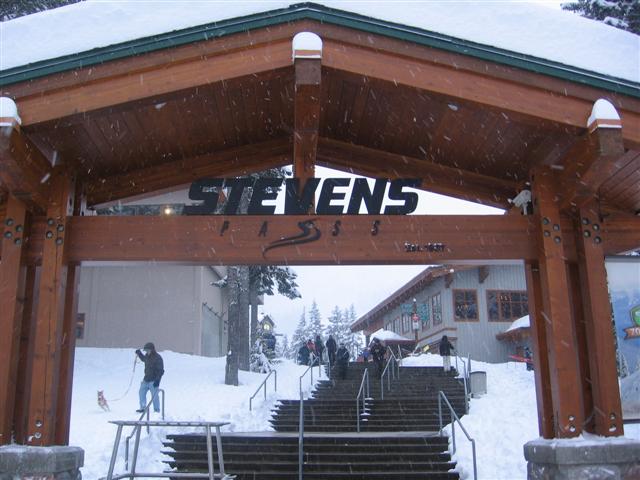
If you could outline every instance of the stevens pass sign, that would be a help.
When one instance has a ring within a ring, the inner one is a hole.
[[[241,177],[239,178],[224,178],[203,179],[193,182],[189,191],[189,198],[194,201],[202,201],[202,204],[185,206],[184,213],[188,215],[209,215],[218,213],[226,215],[235,215],[239,213],[240,200],[246,190],[250,193],[249,205],[246,213],[250,215],[275,215],[276,206],[272,203],[282,194],[284,195],[284,215],[302,215],[309,214],[321,182],[321,178],[309,178],[302,188],[298,178],[259,178]],[[418,188],[421,183],[421,179],[376,179],[372,189],[365,178],[327,178],[321,183],[315,214],[324,215],[358,214],[363,204],[368,214],[402,215],[414,212],[418,202],[418,193],[404,190],[406,188]],[[223,190],[226,198],[223,204],[218,205]],[[395,202],[382,208],[385,199]],[[349,198],[344,190],[352,186]],[[342,191],[335,190],[342,187]]]

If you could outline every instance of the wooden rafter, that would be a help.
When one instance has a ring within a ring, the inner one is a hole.
[[[179,187],[201,178],[211,177],[244,175],[274,167],[291,164],[291,141],[288,137],[249,145],[167,163],[110,177],[90,180],[85,183],[88,205],[95,205],[135,196],[139,198],[156,194],[164,190]]]
[[[592,132],[587,134],[579,140],[565,156],[561,164],[563,168],[560,180],[563,197],[562,208],[574,207],[579,208],[586,202],[594,197],[603,183],[617,172],[624,164],[624,146],[621,128],[597,128]]]
[[[36,209],[41,209],[47,204],[49,186],[48,181],[52,171],[51,163],[18,127],[0,127],[0,186],[15,197],[23,201],[29,206]]]
[[[318,154],[318,163],[327,166],[352,173],[357,173],[372,177],[393,178],[417,177],[423,180],[422,188],[433,192],[507,209],[509,205],[508,199],[517,195],[518,186],[516,182],[499,179],[442,165],[426,160],[414,158],[322,137],[319,141]]]
[[[294,176],[300,179],[301,184],[305,183],[308,178],[314,177],[319,130],[320,118],[321,74],[321,49],[315,51],[315,58],[308,58],[309,52],[296,50],[294,45],[295,90],[294,111],[294,135],[293,139],[294,149],[294,160],[293,164]]]

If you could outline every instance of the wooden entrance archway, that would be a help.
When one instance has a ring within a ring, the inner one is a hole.
[[[453,51],[417,38],[401,38],[390,26],[373,28],[361,17],[344,27],[327,8],[319,22],[316,7],[292,7],[292,16],[237,34],[192,38],[189,42],[108,61],[71,58],[48,67],[10,71],[2,77],[2,94],[15,100],[23,124],[5,122],[0,140],[0,218],[3,222],[0,276],[0,346],[0,443],[8,443],[13,434],[19,443],[42,445],[67,444],[74,342],[73,325],[77,266],[84,261],[174,261],[215,264],[397,264],[525,260],[533,330],[540,432],[546,438],[575,436],[584,431],[616,436],[623,433],[604,264],[604,256],[640,248],[640,181],[640,102],[637,87],[606,78],[590,83],[578,73],[568,79],[550,64],[545,73],[468,54],[468,46]],[[228,177],[293,163],[297,178],[310,178],[315,163],[380,178],[419,177],[425,189],[508,209],[504,216],[351,216],[107,217],[85,216],[86,207],[176,188],[202,177]],[[312,222],[321,234],[313,244],[267,249],[270,243],[299,232],[299,223]],[[293,35],[311,30],[323,38],[322,49],[299,49],[291,59]],[[523,216],[507,202],[528,186],[531,190],[533,213]],[[606,97],[623,119],[590,117],[595,100]],[[438,251],[406,251],[404,244],[444,244]],[[258,235],[266,221],[266,235]]]

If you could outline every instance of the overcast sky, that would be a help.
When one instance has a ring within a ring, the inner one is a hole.
[[[358,317],[364,314],[424,269],[426,265],[413,266],[317,266],[291,267],[297,273],[302,299],[290,300],[279,295],[266,297],[262,312],[270,315],[275,322],[277,331],[291,337],[304,308],[308,309],[315,298],[318,305],[324,322],[335,305],[345,310],[353,303]],[[416,214],[503,214],[502,210],[423,191],[418,191],[420,197]],[[316,170],[316,177],[354,177],[356,176],[319,167]],[[344,189],[348,197],[348,189]]]

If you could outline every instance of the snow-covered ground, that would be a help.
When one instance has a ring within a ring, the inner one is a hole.
[[[462,418],[465,427],[477,442],[479,480],[526,480],[526,464],[523,457],[523,444],[538,437],[536,405],[533,372],[527,371],[522,363],[488,364],[472,361],[472,370],[487,371],[488,395],[471,401],[470,414]],[[137,364],[130,391],[124,396],[132,376],[134,353],[128,349],[77,348],[76,355],[70,443],[85,448],[85,466],[82,473],[86,480],[94,480],[106,475],[116,429],[108,420],[136,419],[138,385],[143,375],[143,365]],[[164,359],[166,373],[161,385],[167,392],[166,414],[168,420],[203,420],[232,422],[224,431],[254,431],[269,430],[270,410],[276,397],[270,378],[267,403],[263,401],[261,394],[257,397],[252,413],[248,409],[248,399],[264,378],[263,374],[240,372],[240,387],[224,386],[224,358],[207,358],[160,351]],[[150,436],[142,435],[139,471],[162,471],[161,442],[167,431],[152,428]],[[278,397],[298,398],[298,378],[305,368],[288,361],[278,364]],[[463,479],[472,478],[471,447],[457,428],[457,452],[456,456]],[[403,360],[405,366],[441,365],[441,356],[427,354]],[[112,412],[102,412],[97,403],[97,390],[103,390]],[[640,425],[626,426],[627,437],[640,439]],[[121,454],[116,471],[124,471]],[[304,387],[308,390],[311,384],[305,380]]]
[[[94,480],[106,476],[117,427],[107,422],[111,420],[136,419],[140,416],[135,411],[138,407],[138,388],[143,376],[144,367],[141,363],[137,364],[129,392],[124,396],[132,376],[135,355],[132,349],[76,348],[70,443],[85,449],[85,465],[82,471],[84,480]],[[273,389],[273,377],[268,380],[268,391],[267,402],[263,401],[262,391],[254,400],[253,411],[249,413],[249,398],[267,375],[240,371],[240,387],[224,386],[225,358],[209,358],[162,351],[166,372],[160,385],[166,392],[166,420],[202,420],[231,422],[223,431],[262,431],[271,429],[268,422],[271,415],[270,410],[276,398]],[[161,442],[168,431],[157,428],[151,430],[151,435],[142,434],[138,471],[162,471]],[[299,377],[306,368],[286,360],[277,365],[278,395],[282,398],[299,398]],[[103,390],[111,411],[106,413],[97,404],[97,390]],[[123,451],[121,444],[116,472],[124,472]],[[302,388],[310,390],[310,382],[306,377]],[[160,415],[152,415],[152,419],[160,419]],[[130,428],[124,430],[127,436],[130,432]],[[314,369],[314,380],[318,377]]]

